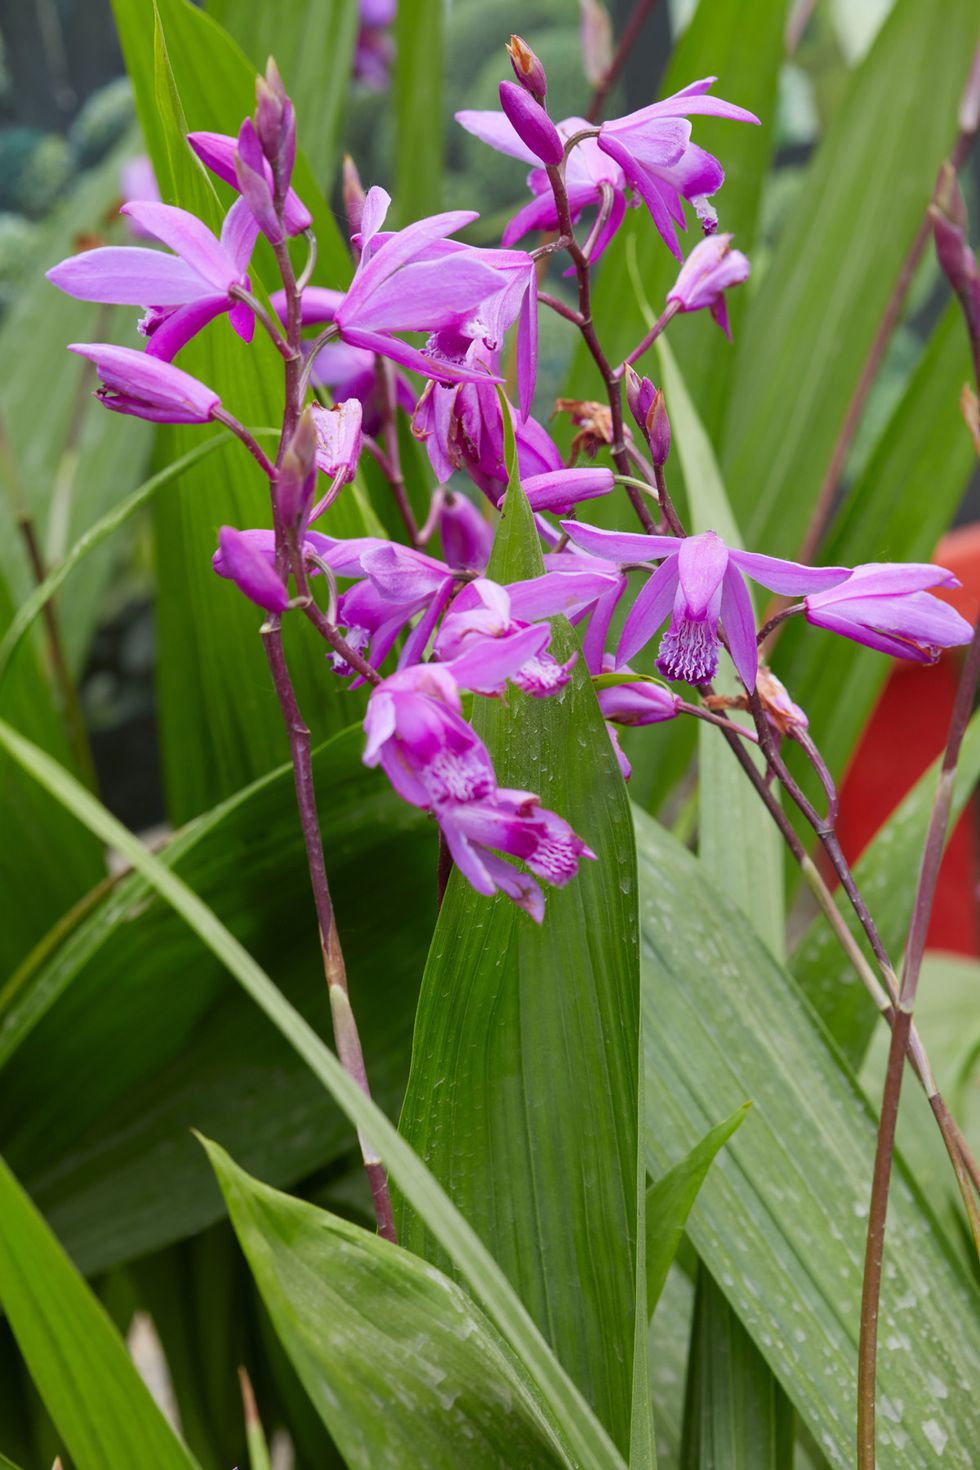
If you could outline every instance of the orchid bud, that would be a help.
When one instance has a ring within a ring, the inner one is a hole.
[[[219,550],[213,561],[214,569],[220,575],[234,582],[245,596],[269,613],[282,613],[290,603],[288,591],[276,572],[273,564],[256,545],[253,533],[240,531],[224,525],[219,532]]]
[[[334,479],[340,477],[340,484],[347,484],[354,478],[362,448],[362,403],[355,397],[351,397],[330,408],[317,404],[312,404],[303,418],[311,418],[315,435],[315,455],[317,468]]]
[[[558,165],[564,156],[564,144],[555,126],[541,105],[521,86],[506,81],[499,84],[499,97],[504,113],[520,138],[533,153],[546,165]]]
[[[308,407],[303,414],[282,459],[278,473],[276,494],[278,511],[285,527],[298,526],[304,519],[311,504],[315,485],[317,444],[317,435],[312,410]]]
[[[538,57],[521,37],[512,35],[506,47],[518,84],[538,102],[543,104],[547,91],[547,79],[543,65]]]
[[[292,102],[286,93],[274,59],[269,57],[265,77],[258,77],[256,83],[256,97],[255,130],[265,156],[279,180],[280,187],[284,192],[289,185],[295,161],[296,147],[295,113]]]
[[[453,568],[483,571],[487,565],[494,537],[494,529],[473,503],[465,495],[447,493],[440,508],[439,529],[445,561]]]
[[[351,238],[361,231],[363,208],[366,195],[355,163],[350,154],[344,154],[342,170],[342,195],[348,227],[348,234]]]
[[[954,292],[961,298],[969,312],[980,314],[980,278],[975,257],[967,241],[966,232],[967,220],[965,204],[954,168],[947,160],[941,168],[933,202],[929,208],[938,260],[942,270]]]
[[[283,226],[277,215],[270,182],[266,175],[265,156],[251,119],[246,118],[241,126],[234,154],[234,172],[239,189],[257,223],[272,244],[280,244],[284,237]]]
[[[626,393],[628,405],[638,426],[646,439],[654,465],[659,467],[666,463],[670,449],[670,427],[662,391],[656,388],[649,378],[642,378],[627,364],[626,371]]]

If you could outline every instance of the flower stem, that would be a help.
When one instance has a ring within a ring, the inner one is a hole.
[[[621,378],[625,372],[626,365],[631,365],[641,357],[657,339],[680,308],[680,302],[671,299],[667,304],[663,312],[638,345],[624,360],[614,372],[617,379]]]
[[[383,431],[385,446],[385,471],[395,502],[413,548],[420,549],[421,545],[418,526],[408,498],[401,463],[397,429],[397,408],[394,373],[391,363],[387,359],[379,357],[377,361],[377,373],[383,406]]]

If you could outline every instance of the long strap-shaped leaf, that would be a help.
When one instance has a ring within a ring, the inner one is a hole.
[[[0,746],[97,836],[120,852],[173,907],[254,1000],[322,1082],[354,1125],[372,1139],[402,1192],[419,1213],[525,1367],[553,1418],[556,1432],[568,1449],[571,1462],[585,1470],[621,1470],[623,1462],[614,1445],[554,1356],[493,1258],[406,1142],[343,1069],[336,1057],[278,990],[270,978],[201,900],[65,770],[5,722],[0,721]]]
[[[110,1319],[6,1165],[0,1162],[0,1303],[12,1327],[34,1383],[80,1470],[196,1470],[196,1461],[170,1428],[151,1396]]]

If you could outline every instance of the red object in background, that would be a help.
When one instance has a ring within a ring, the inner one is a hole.
[[[962,659],[962,650],[952,650],[935,667],[896,662],[848,770],[842,788],[838,830],[845,855],[852,864],[906,794],[944,747]],[[980,839],[975,795],[952,833],[943,862],[928,938],[928,946],[970,956],[980,955],[980,906],[977,901],[980,880]],[[980,607],[980,524],[951,532],[939,544],[933,560],[953,571],[964,585],[940,594],[972,623]]]

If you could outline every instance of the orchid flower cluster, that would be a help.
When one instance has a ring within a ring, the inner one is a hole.
[[[480,894],[504,893],[540,923],[545,907],[540,882],[564,886],[583,860],[603,857],[533,793],[499,787],[489,751],[465,715],[470,699],[552,698],[584,670],[592,680],[626,777],[630,769],[616,742],[616,727],[655,724],[690,714],[720,725],[733,740],[806,739],[807,718],[759,660],[760,642],[788,615],[900,658],[927,662],[971,637],[970,625],[929,590],[956,585],[951,573],[929,564],[815,567],[729,546],[712,530],[688,536],[666,489],[671,427],[663,394],[632,367],[677,314],[707,310],[728,335],[726,292],[749,278],[749,262],[719,227],[713,200],[725,178],[720,162],[692,141],[693,119],[704,116],[757,125],[754,115],[711,94],[714,77],[694,82],[673,96],[603,124],[548,116],[546,70],[516,36],[508,46],[515,79],[500,82],[500,111],[459,113],[458,123],[490,146],[529,165],[530,199],[507,225],[499,248],[477,248],[456,238],[478,216],[457,209],[388,230],[389,195],[377,186],[364,191],[349,160],[343,182],[354,269],[350,286],[311,284],[315,255],[311,213],[291,186],[296,149],[295,113],[273,63],[258,81],[256,110],[234,136],[191,132],[187,141],[204,165],[238,194],[217,234],[188,212],[159,201],[130,201],[123,211],[146,245],[95,248],[56,265],[49,278],[72,297],[139,307],[141,345],[73,344],[99,372],[99,398],[109,410],[167,423],[221,423],[243,441],[271,483],[271,526],[221,529],[213,566],[266,614],[263,636],[285,715],[294,703],[277,634],[284,615],[305,615],[327,644],[324,677],[369,686],[364,761],[381,766],[400,797],[436,818],[451,859]],[[657,323],[619,367],[610,366],[596,338],[589,305],[589,274],[617,234],[628,207],[643,208],[681,267]],[[280,445],[273,462],[215,392],[174,363],[182,348],[224,315],[246,349],[259,324],[283,358],[286,390]],[[532,410],[536,382],[538,313],[553,308],[583,334],[603,381],[609,403],[563,403],[579,429],[567,459]],[[545,553],[543,575],[505,586],[486,576],[494,529],[508,481],[507,429]],[[381,465],[405,522],[407,545],[370,536],[340,540],[318,525],[353,478],[365,453]],[[424,446],[436,483],[425,523],[416,524],[402,482],[396,427],[403,414]],[[583,503],[616,496],[637,511],[640,529],[610,531],[578,520]],[[274,252],[282,283],[266,307],[253,291],[250,262],[260,234]],[[565,253],[578,289],[578,307],[538,289],[551,256]],[[561,614],[580,630],[580,649],[564,660],[551,651],[552,620]],[[711,687],[724,651],[745,689],[738,700],[722,700]],[[747,579],[785,601],[760,635]],[[657,638],[658,679],[631,666]],[[503,392],[509,335],[514,338],[515,402]],[[682,257],[689,208],[704,236]],[[289,242],[306,240],[308,262],[297,275]],[[730,722],[732,708],[753,710],[754,731]],[[574,229],[588,212],[592,222],[582,245]],[[529,251],[518,244],[543,231],[551,236]],[[640,582],[624,621],[619,607]],[[624,422],[623,388],[636,432]],[[466,475],[478,498],[459,488]]]

